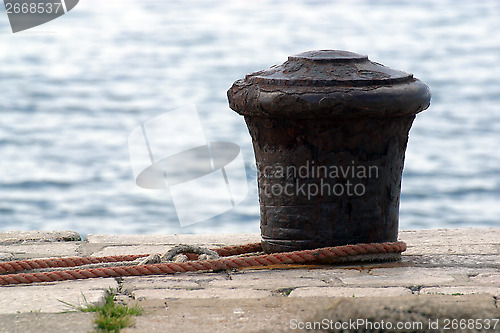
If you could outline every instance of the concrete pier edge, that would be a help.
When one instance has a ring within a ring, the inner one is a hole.
[[[91,314],[73,311],[67,304],[80,305],[102,302],[107,288],[117,289],[119,301],[131,304],[138,304],[145,309],[145,314],[135,318],[135,326],[121,332],[184,332],[187,328],[202,332],[276,332],[299,331],[300,323],[328,320],[346,321],[358,317],[399,321],[427,321],[449,318],[476,319],[499,318],[500,276],[500,228],[467,228],[400,231],[399,240],[407,242],[408,248],[399,262],[385,263],[369,263],[287,269],[250,269],[215,272],[98,279],[6,286],[0,287],[0,332],[90,332],[93,326]],[[39,231],[17,232],[0,232],[0,261],[67,256],[97,256],[125,254],[164,253],[177,244],[194,244],[212,248],[260,241],[260,234],[150,235],[88,235],[83,241],[78,233],[70,231]],[[491,331],[500,332],[500,323]]]

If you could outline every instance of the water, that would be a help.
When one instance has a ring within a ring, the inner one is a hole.
[[[496,1],[250,1],[162,1],[86,0],[59,19],[22,33],[12,34],[3,7],[0,16],[0,230],[57,230],[70,229],[83,233],[157,233],[258,232],[259,209],[255,186],[255,171],[251,143],[244,121],[227,107],[226,91],[234,81],[247,73],[282,63],[288,55],[315,49],[344,49],[369,55],[370,59],[412,73],[430,86],[433,95],[430,109],[418,115],[411,131],[403,180],[400,214],[400,229],[500,226],[500,33],[500,2]],[[197,105],[209,141],[231,141],[241,146],[249,175],[250,193],[243,203],[227,213],[202,223],[180,228],[168,191],[143,190],[135,186],[129,162],[127,136],[140,123],[174,108],[192,103]]]

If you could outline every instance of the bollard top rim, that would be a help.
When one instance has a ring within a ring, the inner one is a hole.
[[[318,50],[305,52],[291,56],[283,64],[273,66],[268,69],[249,74],[243,79],[237,80],[228,91],[229,107],[238,113],[245,116],[289,117],[299,119],[341,117],[387,117],[415,115],[429,107],[431,96],[429,87],[409,73],[391,68],[369,60],[367,56],[348,51],[334,50]]]
[[[272,67],[268,69],[249,74],[245,77],[245,81],[261,85],[286,86],[313,87],[346,86],[362,87],[364,86],[383,85],[387,85],[408,82],[413,80],[413,74],[402,71],[395,70],[378,63],[370,61],[367,56],[348,51],[338,50],[320,50],[316,51],[309,51],[288,57],[287,61],[281,65]]]

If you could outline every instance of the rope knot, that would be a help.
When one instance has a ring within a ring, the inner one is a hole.
[[[198,261],[210,260],[219,259],[220,257],[218,253],[214,251],[204,247],[192,245],[185,244],[181,244],[174,247],[162,255],[156,254],[152,254],[146,257],[142,258],[138,258],[135,262],[135,264],[140,265],[156,264],[160,263],[171,262],[181,263],[189,261],[189,257],[185,254],[190,253],[198,254]]]
[[[181,244],[174,247],[164,254],[161,258],[162,262],[172,261],[179,262],[183,262],[188,261],[188,256],[184,253],[194,253],[199,255],[197,260],[201,261],[204,260],[210,260],[219,259],[220,257],[218,253],[214,251],[204,247],[192,245]]]

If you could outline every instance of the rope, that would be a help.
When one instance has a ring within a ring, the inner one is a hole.
[[[211,250],[223,258],[204,260],[197,260],[200,253],[207,254],[204,250],[195,251],[188,249],[190,251],[199,253],[185,253],[191,261],[185,262],[170,262],[139,265],[135,264],[127,266],[122,263],[150,256],[144,254],[138,255],[95,257],[83,257],[25,260],[0,263],[0,281],[0,285],[41,282],[47,282],[105,277],[140,276],[145,275],[168,274],[187,272],[230,269],[281,264],[292,264],[333,263],[338,262],[381,259],[397,259],[402,251],[406,251],[406,245],[403,241],[382,243],[358,244],[299,251],[237,257],[233,256],[262,251],[261,243],[257,243],[235,246],[229,246]],[[107,267],[61,270],[55,270],[43,272],[4,274],[29,270],[66,267],[77,267],[85,264],[115,263],[115,267]]]
[[[139,258],[148,257],[150,254],[139,254],[137,255],[124,255],[114,256],[92,257],[74,257],[41,259],[14,261],[0,263],[0,274],[13,273],[21,271],[25,271],[39,269],[57,267],[74,267],[78,266],[102,263],[115,263],[127,261],[133,261]],[[262,251],[261,243],[252,243],[238,246],[227,246],[215,249],[212,250],[220,256],[229,256]],[[186,254],[190,260],[196,260],[199,256],[191,252]]]

